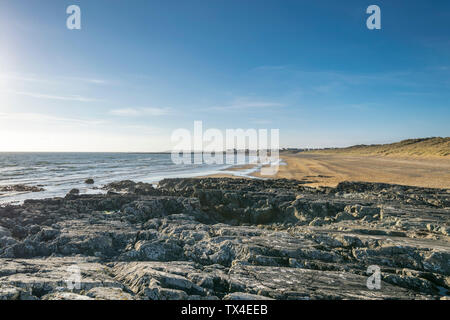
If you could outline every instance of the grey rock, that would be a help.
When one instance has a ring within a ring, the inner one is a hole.
[[[0,227],[0,238],[7,237],[11,237],[11,232],[7,229],[1,226]]]
[[[45,191],[45,189],[39,186],[31,186],[20,184],[16,184],[18,185],[14,185],[0,186],[0,192],[38,192]]]
[[[131,294],[123,290],[122,288],[118,287],[94,287],[87,292],[86,295],[87,296],[94,299],[99,300],[135,300],[135,297]]]
[[[88,296],[69,292],[54,292],[56,293],[51,293],[46,295],[42,297],[42,300],[92,300],[94,299]]]
[[[80,191],[79,189],[71,189],[68,194],[71,195],[79,195]]]
[[[0,207],[0,299],[111,299],[118,300],[165,299],[441,299],[449,295],[450,283],[449,190],[433,189],[370,183],[341,183],[335,188],[307,188],[298,181],[282,179],[277,180],[207,179],[165,179],[156,188],[149,184],[126,181],[112,183],[104,187],[108,194],[94,195],[81,195],[75,192],[63,198],[25,201],[23,205]],[[382,290],[367,289],[367,268],[373,264],[381,268]],[[71,289],[67,281],[71,277],[70,267],[78,268],[81,276],[79,286]]]
[[[246,293],[244,292],[235,292],[227,295],[222,299],[227,300],[272,300],[274,299],[270,298],[258,295]]]

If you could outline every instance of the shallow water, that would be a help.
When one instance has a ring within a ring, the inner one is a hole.
[[[213,165],[203,164],[174,164],[171,160],[171,154],[120,153],[0,153],[0,186],[22,184],[33,186],[42,186],[46,191],[29,193],[0,193],[0,203],[19,203],[26,199],[38,199],[59,196],[63,196],[73,188],[79,188],[81,193],[102,193],[97,188],[109,182],[129,179],[138,182],[156,182],[165,178],[190,177],[208,174],[223,173],[223,169],[232,166],[228,164]],[[88,178],[92,178],[96,181],[94,185],[87,185],[83,182]],[[197,158],[202,155],[195,155]],[[249,161],[247,156],[245,161]]]

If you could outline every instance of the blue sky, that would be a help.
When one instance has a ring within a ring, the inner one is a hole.
[[[390,142],[412,137],[449,136],[450,102],[450,1],[292,1],[222,0],[182,1],[32,0],[28,1],[0,0],[0,150],[21,151],[161,151],[170,149],[170,134],[177,128],[193,129],[193,120],[202,120],[204,128],[279,128],[282,147],[319,147]],[[66,29],[66,8],[74,3],[81,7],[82,30]],[[367,30],[365,9],[373,3],[381,8],[381,30]]]

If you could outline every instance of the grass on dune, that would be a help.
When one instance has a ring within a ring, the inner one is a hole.
[[[316,150],[308,151],[308,153],[328,153],[337,154],[360,155],[385,156],[396,156],[419,157],[450,157],[450,137],[433,137],[429,138],[409,139],[394,143],[388,144],[366,145],[357,145],[345,148],[336,148]]]

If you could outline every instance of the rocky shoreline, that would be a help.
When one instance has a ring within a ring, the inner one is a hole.
[[[18,185],[12,185],[0,186],[0,194],[4,192],[4,193],[13,192],[38,192],[45,191],[45,189],[40,186],[29,186],[21,184],[16,184]]]
[[[448,299],[450,294],[450,189],[432,189],[374,183],[342,182],[335,188],[310,188],[295,180],[260,180],[217,178],[162,180],[156,189],[150,184],[123,181],[106,185],[107,195],[81,195],[74,190],[65,197],[41,200],[26,200],[22,206],[0,206],[0,299],[207,299]],[[381,288],[368,289],[368,266],[378,266],[381,271]]]

